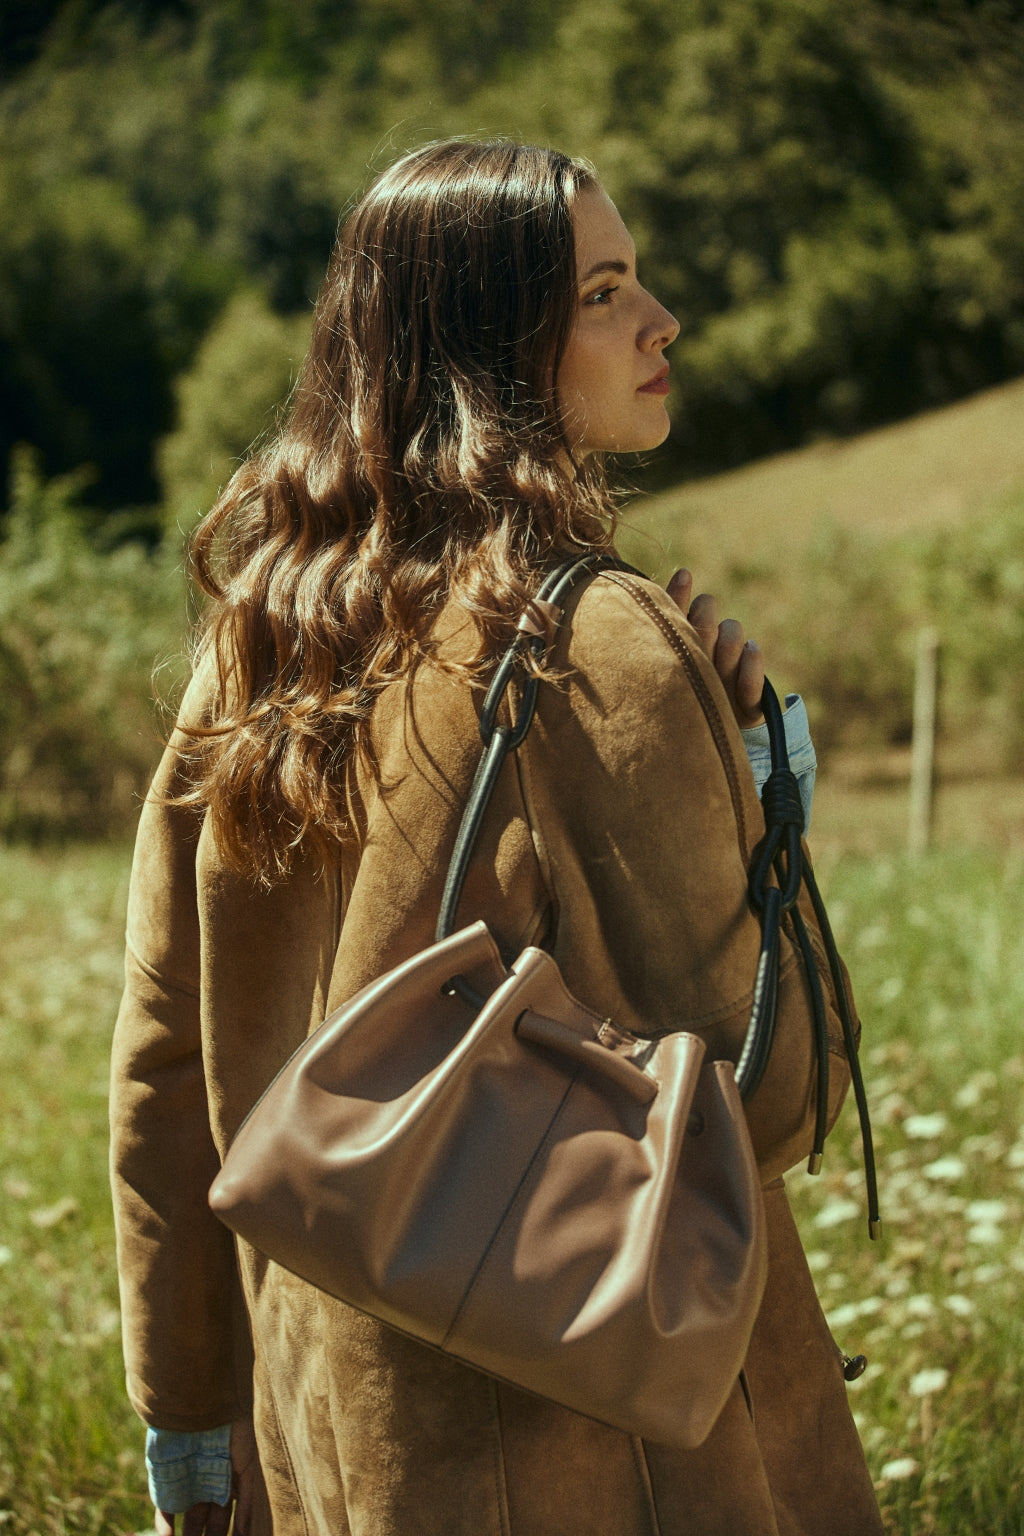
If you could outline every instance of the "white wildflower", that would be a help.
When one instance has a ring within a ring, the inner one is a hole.
[[[959,1316],[964,1317],[971,1315],[975,1309],[973,1301],[965,1295],[955,1293],[946,1297],[944,1303],[947,1309]]]
[[[986,1095],[998,1086],[998,1080],[995,1074],[988,1070],[975,1073],[958,1091],[955,1096],[955,1102],[959,1107],[968,1108],[976,1107]]]
[[[907,1298],[905,1305],[907,1315],[921,1317],[927,1317],[932,1315],[935,1309],[935,1305],[930,1295],[924,1294],[916,1294]]]
[[[903,1124],[904,1133],[912,1139],[927,1140],[935,1139],[942,1135],[948,1126],[947,1118],[941,1111],[930,1114],[918,1114],[907,1117]]]
[[[843,1197],[834,1197],[826,1201],[817,1214],[814,1219],[815,1226],[821,1228],[832,1227],[855,1217],[860,1213],[861,1207],[857,1201]]]
[[[919,1464],[913,1457],[905,1456],[888,1461],[882,1466],[879,1476],[882,1482],[903,1480],[915,1474],[919,1469]]]
[[[923,1397],[944,1389],[949,1379],[949,1373],[947,1369],[940,1367],[921,1369],[911,1379],[909,1385],[909,1391],[912,1396]]]
[[[957,1156],[951,1155],[933,1161],[924,1167],[923,1171],[926,1177],[932,1180],[939,1180],[952,1181],[960,1178],[967,1172],[965,1163]]]
[[[1005,1220],[1010,1211],[1007,1202],[1003,1200],[977,1200],[969,1203],[966,1209],[966,1217],[969,1221],[981,1223],[997,1223]]]

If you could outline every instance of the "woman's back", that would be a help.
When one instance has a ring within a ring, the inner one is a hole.
[[[631,446],[650,446],[665,434],[663,352],[678,327],[639,284],[629,236],[588,169],[546,150],[442,144],[404,161],[369,193],[342,233],[291,416],[279,439],[240,470],[199,537],[196,556],[210,603],[196,678],[140,826],[130,900],[127,975],[112,1068],[113,1167],[130,1397],[157,1434],[255,1422],[260,1472],[243,1471],[257,1502],[240,1533],[352,1532],[352,1536],[771,1536],[862,1536],[880,1527],[839,1368],[777,1175],[809,1147],[813,1076],[807,979],[789,938],[784,941],[777,1049],[748,1115],[763,1177],[771,1247],[768,1288],[745,1372],[705,1445],[686,1452],[648,1444],[464,1367],[333,1300],[230,1236],[210,1212],[205,1194],[240,1123],[281,1065],[334,1005],[432,941],[448,862],[480,752],[481,689],[546,570],[568,551],[610,548],[613,509],[596,459],[626,421]],[[760,935],[747,895],[747,862],[764,823],[733,705],[738,662],[711,661],[671,598],[632,574],[604,573],[574,593],[541,683],[536,719],[523,745],[505,762],[471,862],[458,920],[485,919],[507,962],[528,942],[550,949],[572,990],[597,1013],[641,1034],[686,1028],[705,1035],[712,1054],[736,1058],[748,1019]],[[846,1087],[838,1024],[833,1016],[833,1110]]]

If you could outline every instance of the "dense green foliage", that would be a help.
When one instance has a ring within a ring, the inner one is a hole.
[[[179,553],[171,554],[171,539],[154,555],[133,539],[107,551],[90,534],[76,499],[75,479],[43,483],[27,450],[15,462],[7,537],[0,549],[0,834],[34,838],[103,833],[133,824],[159,749],[159,728],[153,707],[154,675],[159,691],[173,692],[182,670],[185,588]]]
[[[1019,912],[1024,890],[1020,863],[991,853],[945,850],[917,862],[844,860],[830,872],[826,890],[864,1019],[866,1072],[875,1118],[885,1236],[881,1246],[867,1243],[854,1107],[847,1105],[817,1180],[795,1171],[788,1180],[826,1311],[841,1345],[870,1356],[869,1372],[850,1392],[891,1533],[1017,1536],[1024,1502],[1020,1453],[1022,1429],[1020,1284],[1024,1254],[1019,1241],[1024,1149],[1020,1131],[1024,1062],[1018,1042],[1024,971]],[[148,1527],[141,1430],[124,1397],[106,1165],[106,1086],[110,1028],[118,999],[128,851],[82,848],[60,857],[0,847],[4,944],[0,962],[0,1524],[12,1536],[121,1536]]]
[[[48,475],[95,466],[88,499],[107,510],[177,499],[182,478],[161,482],[159,440],[175,431],[174,462],[195,454],[195,484],[266,426],[266,403],[257,387],[215,444],[209,422],[187,435],[191,370],[206,367],[204,344],[241,291],[281,318],[309,312],[340,209],[396,151],[444,132],[504,132],[553,142],[592,156],[636,231],[648,282],[679,315],[677,431],[660,473],[731,463],[823,431],[851,431],[1024,369],[1024,34],[1014,0],[858,0],[492,0],[478,7],[461,0],[107,0],[4,6],[0,34],[0,473],[15,441],[35,445]],[[294,329],[283,325],[268,345],[268,371],[287,376]]]

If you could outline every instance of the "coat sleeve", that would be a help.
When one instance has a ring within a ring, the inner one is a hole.
[[[200,1026],[199,928],[196,891],[196,850],[200,826],[194,811],[167,802],[184,784],[178,732],[163,758],[141,817],[130,884],[124,993],[114,1033],[111,1075],[111,1170],[128,1394],[134,1408],[148,1425],[174,1430],[202,1430],[222,1425],[251,1411],[251,1351],[232,1237],[207,1208],[207,1190],[220,1164],[210,1128]],[[196,683],[186,697],[183,713],[195,707]]]
[[[737,1059],[746,1033],[760,943],[759,921],[747,897],[748,863],[765,827],[753,775],[722,686],[694,633],[667,596],[651,583],[615,572],[592,581],[566,617],[552,666],[554,681],[542,686],[536,722],[518,756],[522,789],[553,908],[551,947],[569,984],[587,1005],[642,1035],[688,1030],[704,1036],[711,1058]],[[807,1155],[813,1138],[815,1069],[810,987],[793,937],[784,935],[776,1035],[768,1071],[746,1110],[765,1182]],[[837,1114],[850,1079],[827,964],[809,903],[805,909],[829,1010],[831,1116]]]

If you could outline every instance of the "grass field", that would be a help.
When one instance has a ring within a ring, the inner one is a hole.
[[[918,864],[894,854],[848,855],[832,840],[823,873],[841,944],[850,962],[865,1024],[865,1055],[879,1147],[885,1240],[867,1243],[854,1113],[848,1105],[818,1180],[796,1171],[789,1182],[826,1309],[842,1346],[870,1356],[869,1372],[851,1392],[890,1532],[1018,1536],[1024,1528],[1024,1318],[1019,1303],[1024,1263],[1020,1218],[1024,1196],[1024,1049],[1019,1028],[1024,1008],[1024,848],[938,849]],[[111,1228],[106,1191],[106,1055],[118,992],[127,853],[120,848],[78,848],[60,855],[0,849],[0,912],[5,936],[0,974],[0,1526],[10,1536],[135,1532],[149,1525],[140,1461],[141,1429],[123,1400]]]

